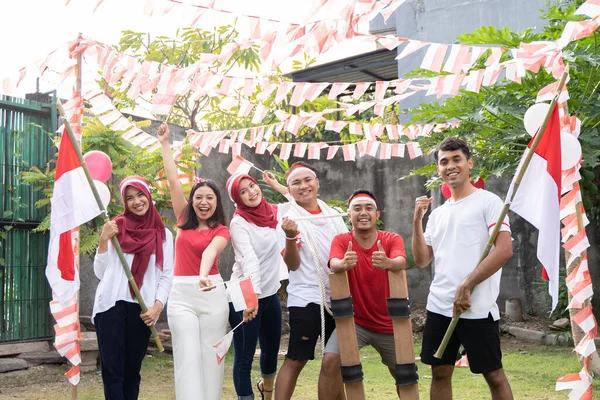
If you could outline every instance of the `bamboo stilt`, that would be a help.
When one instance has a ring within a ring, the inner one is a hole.
[[[396,364],[409,364],[415,362],[415,358],[412,328],[412,323],[410,318],[392,318],[393,326]],[[390,298],[408,298],[408,292],[406,274],[405,270],[399,271],[388,271],[388,276],[390,292]],[[419,400],[418,383],[405,386],[397,386],[399,396],[401,400]]]
[[[336,319],[336,325],[339,347],[341,362],[342,366],[351,366],[360,364],[360,358],[354,320],[353,316],[349,317]],[[331,291],[331,298],[334,300],[346,298],[350,296],[347,273],[345,271],[331,274],[329,276]],[[344,383],[346,394],[348,400],[365,400],[365,395],[363,381],[358,382]]]

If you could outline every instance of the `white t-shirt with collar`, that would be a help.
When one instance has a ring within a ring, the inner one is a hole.
[[[466,198],[456,201],[447,201],[441,206],[433,210],[428,220],[424,236],[426,244],[433,248],[434,260],[434,276],[427,302],[427,310],[449,317],[453,315],[453,302],[457,288],[464,278],[474,270],[500,214],[504,204],[498,196],[485,190],[479,189]],[[500,318],[499,311],[496,301],[498,297],[502,268],[487,279],[476,286],[471,294],[471,308],[461,315],[461,318],[472,319],[487,318],[490,312],[496,321]],[[510,232],[508,216],[506,216],[500,230]]]

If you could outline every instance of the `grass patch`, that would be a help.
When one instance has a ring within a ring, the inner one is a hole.
[[[505,370],[510,382],[516,399],[529,399],[544,400],[565,399],[568,392],[554,392],[556,378],[572,372],[578,372],[580,368],[572,349],[568,347],[551,347],[527,345],[512,340],[512,345],[507,346],[503,361]],[[24,372],[0,375],[0,400],[17,399],[38,400],[62,400],[70,397],[70,388],[61,376],[68,368],[61,367],[36,367]],[[175,398],[173,378],[173,363],[171,355],[157,354],[146,358],[142,370],[141,400],[163,400]],[[380,355],[373,349],[368,347],[360,351],[365,378],[364,383],[366,398],[379,400],[396,399],[394,381],[387,368],[381,362]],[[490,398],[488,388],[482,376],[472,374],[468,368],[457,368],[454,373],[453,386],[455,400],[477,400]],[[320,366],[320,356],[316,359],[308,363],[299,380],[294,395],[294,400],[313,400],[317,398],[317,384]],[[93,373],[83,374],[78,390],[80,400],[102,400],[103,396],[101,377]],[[223,399],[236,399],[232,379],[233,348],[226,358]],[[431,381],[431,371],[426,365],[419,363],[419,390],[421,399],[429,399],[429,388]],[[251,381],[256,382],[260,379],[258,360],[254,361]],[[600,393],[600,383],[594,381],[594,393]],[[421,344],[417,342],[415,354],[419,354]]]

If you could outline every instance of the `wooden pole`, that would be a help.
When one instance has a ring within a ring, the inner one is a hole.
[[[411,364],[415,362],[415,358],[412,327],[412,323],[410,318],[392,318],[393,327],[395,354],[397,364]],[[408,298],[408,292],[406,274],[405,270],[399,271],[388,271],[388,276],[390,292],[390,298],[399,298],[404,299]],[[403,400],[419,400],[418,383],[413,384],[404,386],[400,385],[397,386],[399,397]]]
[[[82,88],[82,55],[81,51],[78,51],[77,58],[77,62],[75,70],[76,82],[76,97],[81,98]],[[74,234],[76,243],[74,256],[76,261],[77,268],[79,269],[80,265],[80,259],[79,244],[80,240],[79,235],[80,231],[78,227],[72,230],[72,235]],[[71,385],[71,400],[78,400],[78,390],[77,385]],[[80,290],[78,290],[76,294],[77,311],[77,323],[80,324],[79,308],[80,302]],[[74,148],[80,151],[81,147],[81,140],[74,140],[71,138]],[[77,116],[77,123],[80,128],[82,125],[82,111]],[[82,34],[78,33],[78,45],[80,44],[83,38]],[[64,122],[68,124],[68,121]]]
[[[141,308],[143,314],[148,311],[137,285],[125,258],[124,254],[115,235],[111,238],[111,242],[117,253],[129,283]],[[86,163],[79,147],[74,146],[75,150],[80,161],[89,184],[92,190],[95,199],[102,213],[105,222],[110,222],[107,213],[98,193]],[[154,325],[149,327],[159,353],[164,351],[159,335]],[[65,120],[65,127],[70,138],[74,142],[75,138],[69,122]],[[61,102],[57,101],[57,107],[62,117],[65,117],[65,113]]]
[[[547,113],[539,130],[526,156],[523,160],[522,164],[514,180],[513,190],[510,198],[504,206],[491,234],[484,250],[477,264],[478,265],[486,258],[494,243],[502,223],[519,188],[519,186],[532,158],[543,135],[553,111],[557,103],[560,94],[569,74],[569,66],[567,65],[563,74],[560,79],[555,93]],[[459,312],[452,320],[437,351],[433,357],[440,358],[443,356],[444,352],[457,324],[461,314]]]
[[[352,366],[360,364],[360,359],[354,318],[355,317],[335,318],[341,362],[341,366]],[[332,300],[344,299],[350,297],[350,293],[348,281],[347,272],[343,271],[330,274],[329,276]],[[344,383],[346,394],[348,400],[365,400],[365,395],[363,381],[361,380],[357,382]]]

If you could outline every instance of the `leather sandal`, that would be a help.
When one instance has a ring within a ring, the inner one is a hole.
[[[257,382],[256,386],[258,391],[259,391],[261,398],[262,399],[264,400],[264,393],[272,393],[273,391],[274,390],[267,391],[269,390],[264,390],[263,383],[262,379],[261,381]]]

